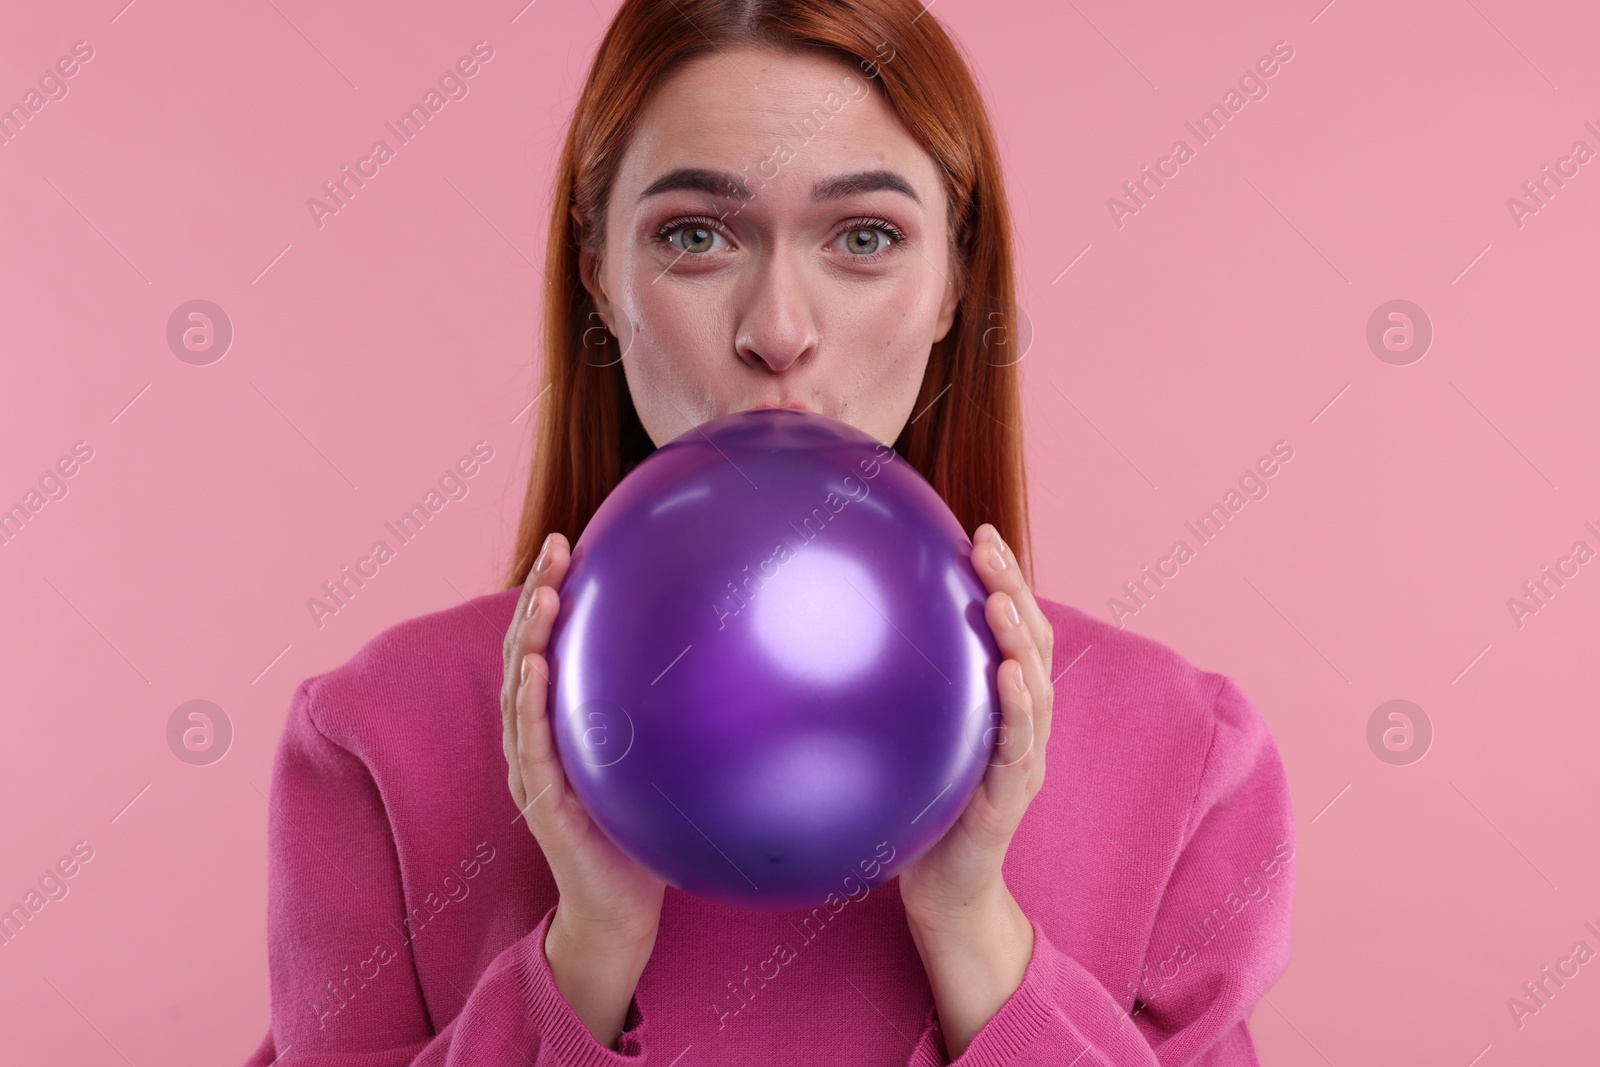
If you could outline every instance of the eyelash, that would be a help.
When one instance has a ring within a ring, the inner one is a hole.
[[[894,242],[890,247],[867,255],[852,255],[848,258],[860,262],[874,262],[898,248],[906,242],[907,236],[901,229],[885,219],[874,217],[863,217],[852,220],[835,233],[834,238],[859,229],[877,229],[887,234]],[[705,216],[685,216],[671,219],[656,231],[653,239],[672,247],[669,235],[689,225],[701,225],[727,236],[718,220]],[[675,248],[677,252],[692,256],[680,248]]]

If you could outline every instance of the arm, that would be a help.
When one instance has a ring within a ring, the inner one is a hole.
[[[570,969],[570,950],[582,941],[566,939],[553,907],[537,926],[493,958],[474,986],[458,989],[465,1002],[452,1020],[438,1032],[422,995],[404,923],[406,907],[395,844],[380,795],[369,769],[358,757],[323,734],[314,720],[316,681],[311,678],[296,689],[276,759],[268,811],[268,935],[271,994],[271,1029],[246,1067],[263,1067],[276,1061],[335,1067],[459,1067],[524,1062],[534,1067],[618,1067],[642,1062],[643,1017],[628,988],[627,1026],[613,1050],[600,1044],[563,996],[546,950],[552,937],[558,961]],[[631,960],[602,964],[600,982],[610,990],[633,965]],[[571,970],[579,987],[588,972]]]
[[[1016,963],[1015,934],[1005,933],[1004,900],[981,909],[969,929],[950,928],[942,939],[920,939],[937,1001],[908,1066],[1059,1067],[1256,1067],[1259,1063],[1246,1022],[1258,999],[1281,975],[1289,962],[1294,846],[1293,810],[1279,753],[1258,712],[1232,681],[1225,678],[1214,702],[1214,732],[1181,850],[1149,938],[1141,981],[1115,993],[1054,944],[1031,920],[1032,948],[1019,983],[1007,986]],[[996,999],[1001,1002],[953,1061],[947,1055],[941,1019],[945,1014],[964,1019]],[[960,975],[942,984],[938,974]]]

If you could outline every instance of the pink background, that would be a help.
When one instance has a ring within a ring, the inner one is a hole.
[[[1520,1030],[1505,1002],[1600,923],[1595,694],[1600,563],[1591,562],[1519,629],[1506,601],[1600,523],[1596,274],[1600,162],[1590,162],[1519,228],[1506,202],[1600,123],[1599,16],[1591,4],[1335,2],[1178,5],[941,0],[934,10],[969,51],[999,126],[1020,245],[1020,299],[1037,333],[1023,364],[1040,593],[1097,612],[1280,439],[1295,458],[1126,625],[1240,681],[1271,723],[1292,779],[1300,839],[1294,963],[1252,1020],[1265,1063],[1556,1064],[1593,1056],[1600,963],[1591,964]],[[0,153],[1,507],[18,501],[80,439],[94,454],[0,554],[5,743],[0,748],[0,908],[16,902],[79,840],[95,855],[0,955],[0,1022],[8,1062],[241,1063],[267,1027],[265,792],[290,691],[394,622],[497,588],[525,483],[547,189],[561,131],[613,2],[422,4],[11,3],[0,39],[0,104],[18,100],[79,39],[92,58]],[[495,456],[428,528],[320,630],[305,604],[481,438]],[[469,87],[319,230],[305,205],[479,39],[495,50]],[[1119,229],[1106,202],[1157,158],[1277,40],[1295,52],[1227,127]],[[236,332],[226,356],[204,367],[176,359],[164,335],[174,308],[200,297],[223,307]],[[235,730],[225,758],[205,767],[179,761],[165,739],[172,710],[194,698],[220,704]],[[1424,760],[1391,766],[1367,746],[1367,718],[1391,698],[1418,703],[1436,733]],[[1397,297],[1420,304],[1436,333],[1420,361],[1391,366],[1366,345],[1368,316]]]

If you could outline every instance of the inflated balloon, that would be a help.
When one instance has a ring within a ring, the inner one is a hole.
[[[795,409],[760,409],[716,418],[659,447],[624,478],[598,508],[574,547],[548,649],[553,737],[568,781],[599,827],[622,851],[672,886],[719,903],[764,910],[810,907],[882,884],[926,852],[960,816],[989,763],[1001,719],[996,673],[1001,657],[983,612],[988,592],[969,561],[972,544],[939,494],[897,452],[844,422]]]

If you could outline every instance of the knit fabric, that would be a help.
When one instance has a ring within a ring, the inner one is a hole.
[[[501,718],[502,645],[520,591],[514,588],[392,625],[339,667],[307,679],[294,691],[274,767],[268,816],[269,1031],[245,1067],[277,1063],[353,1067],[424,1065],[535,1067],[697,1067],[727,1064],[1061,1067],[1258,1065],[1246,1019],[1289,964],[1295,823],[1281,757],[1259,712],[1229,677],[1196,668],[1165,645],[1039,597],[1054,632],[1054,712],[1044,785],[1027,810],[1002,864],[1005,881],[1031,924],[1035,943],[1022,983],[954,1062],[948,1058],[928,980],[905,920],[897,878],[871,888],[845,881],[827,904],[811,910],[760,912],[710,903],[667,886],[656,945],[640,979],[616,1050],[597,1042],[558,991],[542,946],[558,897],[550,870],[508,791]]]

